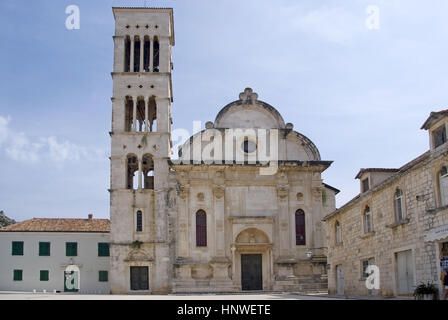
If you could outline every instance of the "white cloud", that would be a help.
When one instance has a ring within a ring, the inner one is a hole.
[[[30,141],[24,133],[12,133],[9,131],[9,138],[6,143],[6,147],[5,149],[6,153],[11,159],[20,161],[25,162],[35,162],[39,160],[40,156],[39,152],[44,146],[43,144]]]
[[[8,138],[8,125],[10,121],[10,118],[8,117],[4,117],[0,116],[0,147],[4,141]]]
[[[42,137],[32,140],[23,132],[13,132],[9,127],[10,117],[4,117],[0,116],[0,151],[4,151],[7,156],[12,159],[23,162],[37,162],[41,160],[49,160],[57,163],[61,163],[69,161],[78,161],[82,160],[99,161],[106,159],[107,155],[105,150],[79,146],[69,141],[61,141],[57,138],[53,136],[47,137]]]

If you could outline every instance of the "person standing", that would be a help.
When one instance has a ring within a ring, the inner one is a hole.
[[[445,268],[445,269],[442,276],[443,290],[444,291],[443,300],[447,300],[448,296],[448,268]]]

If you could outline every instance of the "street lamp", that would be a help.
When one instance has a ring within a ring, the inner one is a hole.
[[[312,257],[312,253],[313,253],[311,249],[308,249],[306,252],[306,257],[307,255],[308,259],[311,259]]]

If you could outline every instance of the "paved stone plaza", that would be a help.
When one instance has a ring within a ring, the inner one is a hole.
[[[0,292],[0,300],[280,300],[345,300],[345,298],[330,297],[326,295],[302,295],[290,293],[282,293],[246,294],[222,294],[224,295],[214,294],[186,295],[83,295],[77,294],[29,293],[22,293]]]

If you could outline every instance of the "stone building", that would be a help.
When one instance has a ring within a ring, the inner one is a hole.
[[[317,147],[305,136],[293,130],[293,125],[286,122],[275,108],[258,99],[258,95],[247,87],[237,100],[224,107],[218,114],[214,122],[207,122],[205,130],[191,137],[179,150],[179,158],[175,160],[171,153],[171,104],[173,100],[171,50],[175,43],[172,8],[113,8],[116,24],[114,40],[115,50],[112,105],[110,214],[111,218],[111,252],[110,279],[111,293],[230,292],[245,290],[326,290],[326,256],[322,218],[334,210],[336,189],[323,183],[321,173],[330,166],[331,161],[322,161]]]
[[[360,180],[360,194],[343,206],[325,217],[327,236],[329,271],[329,292],[348,295],[368,295],[395,296],[412,294],[415,286],[423,282],[431,282],[442,288],[440,278],[441,271],[448,266],[448,145],[446,138],[446,132],[448,128],[448,110],[433,112],[421,128],[429,132],[430,150],[398,169],[387,169],[377,168],[361,169],[355,178]],[[366,268],[370,265],[376,265],[379,269],[379,289],[368,289],[365,283],[368,275]]]

